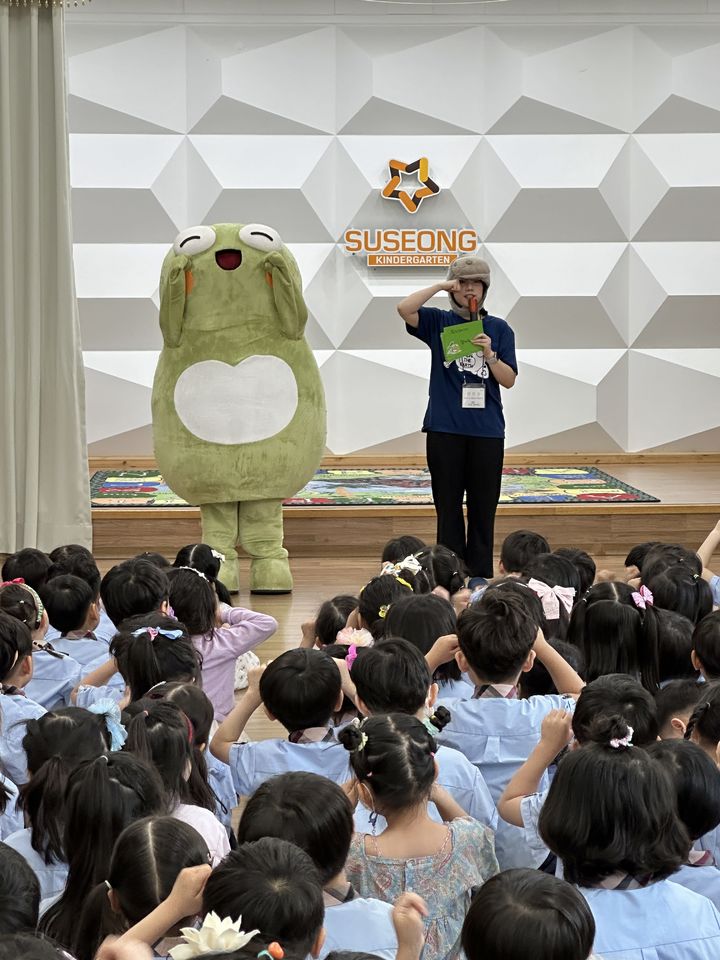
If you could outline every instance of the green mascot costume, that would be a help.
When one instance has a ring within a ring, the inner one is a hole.
[[[220,224],[183,230],[164,260],[160,283],[160,324],[164,343],[155,376],[152,399],[155,454],[162,474],[172,489],[189,502],[201,505],[203,540],[226,556],[220,575],[230,591],[238,590],[237,545],[251,556],[250,589],[256,593],[280,593],[292,590],[292,579],[283,540],[282,501],[294,495],[314,475],[324,451],[326,431],[325,400],[319,371],[304,334],[307,315],[297,263],[274,229],[261,224]]]

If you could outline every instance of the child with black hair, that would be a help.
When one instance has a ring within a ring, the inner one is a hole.
[[[28,721],[23,741],[30,778],[21,790],[21,803],[29,825],[6,838],[5,843],[22,854],[37,876],[40,884],[41,900],[46,900],[62,892],[66,881],[68,868],[63,841],[66,805],[65,792],[68,779],[72,771],[83,762],[96,759],[108,751],[111,739],[105,718],[83,709],[69,707]]]
[[[49,623],[60,633],[53,641],[53,649],[72,657],[80,665],[84,673],[88,673],[107,661],[109,654],[109,643],[97,637],[95,631],[100,621],[100,611],[99,598],[85,580],[70,573],[51,577],[41,590],[40,595],[48,615]]]
[[[539,629],[525,597],[515,590],[498,588],[487,590],[481,599],[465,611],[458,620],[458,664],[475,685],[475,693],[472,699],[442,701],[453,718],[439,737],[440,742],[460,750],[480,771],[496,803],[515,772],[527,758],[538,741],[543,718],[553,709],[572,707],[571,694],[579,694],[584,684],[576,672],[546,640]],[[502,867],[537,865],[519,829],[500,824],[496,840],[499,861]],[[559,694],[519,700],[517,688],[520,674],[531,669],[536,657],[545,665]]]
[[[579,578],[579,590],[578,597],[582,597],[586,592],[594,583],[597,571],[597,567],[595,562],[591,556],[585,551],[581,549],[572,547],[561,547],[553,551],[554,555],[564,558],[570,561],[575,568]]]
[[[47,579],[48,573],[52,565],[50,557],[42,551],[34,548],[24,548],[7,556],[2,565],[2,581],[7,583],[20,579],[37,591],[43,586]]]
[[[720,764],[720,680],[698,684],[699,697],[688,721],[684,736],[684,740],[690,740],[702,748],[714,763]],[[708,832],[697,842],[696,847],[710,852],[716,863],[720,863],[720,827]]]
[[[192,643],[184,625],[165,613],[154,613],[126,619],[109,646],[112,668],[120,673],[129,702],[142,698],[158,684],[174,680],[200,683],[201,658]],[[101,667],[83,679],[76,698],[77,705],[88,706],[100,699],[118,699],[117,687],[103,684],[105,668]]]
[[[8,583],[0,586],[0,609],[21,622],[30,629],[32,644],[32,675],[24,685],[24,694],[46,709],[54,709],[69,705],[72,691],[79,681],[82,671],[80,665],[69,655],[56,650],[45,639],[48,626],[48,617],[41,598],[33,588],[23,583]]]
[[[474,898],[463,925],[462,944],[466,960],[528,960],[528,945],[532,944],[532,960],[589,960],[595,937],[595,921],[585,899],[573,886],[561,879],[530,869],[514,869],[505,871],[488,880]]]
[[[709,584],[696,572],[683,563],[679,563],[647,577],[643,576],[643,582],[654,598],[654,603],[659,607],[674,611],[686,617],[696,625],[713,610],[712,594]]]
[[[406,596],[392,604],[386,615],[384,631],[386,637],[401,637],[415,646],[424,656],[428,655],[440,638],[456,634],[457,630],[457,616],[451,603],[436,594]],[[440,664],[433,672],[433,679],[438,685],[438,696],[443,698],[470,697],[473,691],[471,685],[463,680],[457,662],[453,659],[448,662]]]
[[[133,821],[165,813],[165,795],[163,785],[156,771],[131,753],[116,752],[109,755],[103,754],[78,766],[68,777],[65,798],[63,846],[68,863],[67,881],[61,897],[44,912],[40,925],[40,930],[70,950],[75,950],[77,920],[87,896],[96,884],[103,883],[108,874],[113,847],[122,830]]]
[[[0,611],[0,721],[0,762],[2,769],[13,782],[19,786],[27,781],[27,759],[21,743],[25,732],[24,721],[40,718],[47,710],[25,695],[23,691],[32,677],[33,665],[31,632],[24,623],[4,612]]]
[[[426,661],[421,652],[412,644],[400,638],[389,637],[382,639],[375,647],[358,650],[351,669],[350,676],[355,689],[355,701],[362,716],[393,713],[406,713],[417,717],[433,735],[440,732],[450,720],[450,714],[442,708],[435,710],[439,687],[433,681]],[[469,816],[495,830],[499,821],[494,801],[478,769],[458,750],[442,745],[436,750],[437,782]],[[356,812],[357,830],[369,832],[372,827],[367,809],[361,805]],[[441,819],[432,803],[429,815],[435,819]],[[375,829],[385,829],[385,823],[377,816]]]
[[[216,799],[198,765],[194,748],[194,728],[188,716],[172,701],[145,700],[138,703],[139,710],[128,724],[128,737],[125,749],[135,754],[158,771],[164,785],[166,804],[170,815],[189,824],[199,832],[207,844],[214,865],[219,863],[230,849],[227,831],[215,816]]]
[[[467,605],[470,598],[470,590],[466,587],[467,569],[462,559],[453,551],[441,544],[435,544],[418,552],[415,557],[426,573],[433,593],[451,602],[458,615]]]
[[[347,795],[340,786],[313,773],[293,772],[274,777],[262,784],[249,800],[243,812],[238,831],[238,840],[241,845],[268,837],[289,841],[307,853],[317,869],[324,892],[326,938],[320,956],[334,950],[359,949],[388,960],[395,960],[397,942],[391,919],[392,906],[380,900],[358,896],[344,873],[353,834],[353,809]]]
[[[693,637],[694,624],[686,617],[673,611],[657,607],[656,612],[658,631],[658,665],[659,685],[662,686],[672,680],[692,678],[697,680],[698,672],[692,663]]]
[[[302,638],[300,646],[309,648],[316,647],[320,649],[343,641],[337,636],[347,628],[348,619],[358,606],[358,598],[350,595],[338,595],[321,604],[315,618],[302,624]]]
[[[621,716],[633,732],[633,744],[638,747],[646,747],[657,741],[659,729],[654,698],[636,681],[625,675],[618,674],[600,677],[583,688],[573,712],[566,710],[555,710],[548,713],[542,723],[540,740],[528,758],[511,779],[498,803],[498,810],[504,822],[523,828],[525,841],[536,857],[538,863],[543,864],[548,856],[548,851],[539,834],[538,820],[548,792],[540,788],[549,769],[558,759],[569,744],[571,749],[581,747],[593,741],[599,718]]]
[[[168,558],[159,552],[149,551],[144,551],[137,555],[132,559],[149,561],[165,573],[173,566]]]
[[[643,559],[640,577],[641,583],[647,585],[651,579],[672,567],[677,566],[685,567],[690,573],[700,575],[703,569],[702,562],[696,553],[680,544],[659,542],[650,548]]]
[[[34,931],[37,926],[40,906],[40,885],[35,873],[22,855],[4,843],[0,843],[0,936],[26,931]]]
[[[659,735],[662,740],[671,739],[683,739],[691,716],[703,692],[703,684],[691,679],[670,681],[657,692],[655,699],[658,721]]]
[[[219,603],[232,607],[232,601],[231,596],[225,585],[219,579],[220,568],[225,559],[224,555],[207,544],[203,543],[187,544],[179,550],[172,565],[171,569],[177,569],[188,568],[197,570],[204,575],[213,588]]]
[[[259,660],[251,651],[271,636],[277,630],[277,621],[271,616],[220,603],[212,585],[204,573],[193,567],[177,567],[168,573],[170,588],[169,599],[177,617],[187,628],[195,647],[202,659],[202,675],[203,687],[214,706],[216,721],[222,722],[235,705],[234,692],[237,673],[235,663],[241,658],[243,671],[259,664]]]
[[[383,549],[381,559],[382,564],[390,563],[394,564],[409,556],[417,553],[426,548],[426,543],[419,538],[413,535],[403,535],[388,540]]]
[[[539,827],[544,842],[562,862],[566,880],[579,886],[593,913],[596,925],[595,950],[605,959],[652,955],[657,960],[709,960],[720,952],[720,914],[708,899],[671,881],[671,877],[688,858],[691,844],[686,830],[677,815],[676,792],[668,772],[645,751],[632,746],[632,732],[622,717],[601,717],[592,732],[594,742],[568,754],[560,762],[540,816]]]
[[[658,686],[658,619],[651,595],[643,588],[636,590],[623,582],[602,582],[593,586],[573,610],[567,639],[582,651],[585,662],[585,675],[588,682],[606,674],[625,673],[640,680],[647,690],[654,694]]]
[[[533,557],[550,552],[551,548],[547,540],[540,534],[526,530],[517,530],[507,535],[501,546],[499,564],[499,571],[502,576],[522,576],[525,569]]]
[[[720,611],[714,611],[706,616],[695,626],[690,644],[691,650],[691,666],[706,680],[711,681],[720,679]]]
[[[138,559],[130,559],[113,566],[103,577],[100,589],[102,603],[111,621],[120,629],[125,619],[145,615],[168,612],[169,583],[166,574],[154,564],[146,560]]]
[[[375,640],[382,636],[384,629],[384,621],[392,604],[403,598],[415,593],[415,576],[409,571],[404,571],[400,574],[386,573],[372,579],[360,592],[357,612],[348,619],[348,626],[367,630]],[[421,592],[430,593],[429,589]]]
[[[203,887],[211,872],[209,849],[198,831],[186,823],[171,817],[152,817],[133,822],[122,831],[115,844],[105,880],[92,888],[86,899],[78,921],[75,954],[78,960],[92,960],[105,936],[123,934],[119,942],[137,940],[153,944],[155,957],[167,957],[171,944],[181,942],[178,927],[196,916],[201,907]],[[167,935],[170,941],[156,943]]]
[[[231,771],[228,765],[215,758],[208,749],[214,716],[214,710],[211,702],[202,689],[195,683],[166,682],[155,686],[150,695],[150,699],[163,699],[176,704],[191,721],[194,734],[195,762],[202,777],[206,780],[216,799],[215,814],[217,818],[225,827],[232,841],[231,816],[237,802]]]
[[[625,573],[625,580],[629,581],[640,577],[642,567],[649,552],[654,548],[663,545],[658,541],[646,541],[631,548],[624,561]]]
[[[92,554],[87,548],[77,544],[68,544],[53,549],[50,554],[52,565],[48,576],[48,580],[57,576],[70,574],[78,577],[86,582],[92,590],[93,597],[98,606],[99,616],[99,621],[93,632],[97,638],[109,644],[116,631],[115,624],[111,621],[100,600],[101,575],[96,562]],[[51,642],[61,633],[50,626],[45,639]]]
[[[449,795],[437,786],[436,741],[419,719],[401,714],[373,716],[344,728],[338,736],[348,751],[360,802],[384,817],[388,825],[381,834],[355,834],[346,868],[347,878],[362,895],[392,901],[405,890],[421,896],[426,904],[424,960],[459,957],[461,926],[474,889],[498,871],[491,829],[469,818]],[[446,822],[436,823],[427,812],[432,799]]]
[[[547,638],[565,640],[568,631],[569,619],[579,598],[580,588],[580,577],[573,563],[566,558],[554,553],[547,553],[534,556],[528,562],[523,571],[524,578],[541,600],[548,628]]]
[[[334,660],[326,652],[313,649],[299,648],[287,651],[267,665],[250,671],[248,689],[242,699],[218,729],[211,742],[210,749],[217,758],[230,766],[237,796],[251,795],[270,776],[291,771],[315,772],[341,784],[350,777],[347,755],[338,742],[332,724],[333,714],[340,710],[344,700],[340,672]],[[249,719],[262,705],[269,719],[276,719],[288,730],[288,740],[273,739],[254,743],[239,742]]]
[[[682,740],[669,740],[653,743],[648,748],[648,754],[667,770],[676,788],[678,815],[694,844],[703,836],[716,830],[720,822],[720,769],[698,745]],[[709,851],[691,850],[688,861],[671,876],[673,882],[701,894],[711,900],[716,907],[720,909],[720,873]]]

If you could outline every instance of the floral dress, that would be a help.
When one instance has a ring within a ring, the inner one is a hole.
[[[440,850],[434,855],[407,859],[378,857],[376,838],[366,834],[354,834],[346,867],[347,878],[362,896],[375,898],[392,903],[404,892],[416,893],[425,899],[429,915],[425,918],[426,938],[421,960],[453,960],[461,955],[460,933],[474,890],[499,871],[494,848],[494,835],[490,829],[477,821],[463,818],[447,823],[448,835]]]

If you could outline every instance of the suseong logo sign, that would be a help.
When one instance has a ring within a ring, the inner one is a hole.
[[[444,228],[348,228],[344,235],[345,251],[350,254],[366,254],[368,266],[378,267],[401,266],[447,266],[460,255],[476,252],[480,244],[476,231],[470,228]],[[390,177],[380,192],[382,199],[398,201],[409,215],[416,213],[423,201],[440,193],[440,187],[431,177],[428,157],[421,157],[409,163],[398,160],[390,160],[388,164]],[[412,191],[403,188],[403,174],[416,174],[416,185]]]

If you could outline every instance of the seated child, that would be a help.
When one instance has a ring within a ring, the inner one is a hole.
[[[574,566],[579,578],[579,591],[578,598],[582,597],[594,583],[597,571],[596,563],[588,553],[578,548],[568,547],[561,547],[554,551],[555,556],[563,557],[571,562]]]
[[[242,845],[267,837],[273,837],[293,843],[309,855],[318,871],[324,891],[326,939],[321,952],[322,957],[335,950],[359,950],[390,960],[395,960],[397,942],[391,919],[392,908],[387,902],[358,896],[344,873],[353,834],[353,812],[351,803],[340,786],[316,774],[295,772],[283,774],[266,781],[250,798],[243,812],[238,832],[238,841]]]
[[[624,561],[624,577],[625,581],[637,579],[641,576],[641,569],[649,552],[654,548],[663,545],[658,541],[647,541],[633,547],[628,553]]]
[[[30,628],[32,643],[32,676],[24,688],[25,695],[47,709],[58,708],[69,704],[72,690],[79,681],[82,671],[80,665],[69,655],[56,650],[44,640],[48,625],[48,618],[42,601],[34,589],[25,584],[11,583],[0,587],[0,608]]]
[[[203,688],[213,704],[216,721],[221,722],[234,708],[235,664],[239,657],[244,656],[271,636],[277,630],[277,621],[271,616],[220,603],[213,587],[204,574],[193,568],[175,568],[167,574],[170,585],[169,601],[178,619],[186,626],[194,645],[202,659],[202,682]],[[252,661],[246,659],[246,666],[256,666],[259,662],[253,654]]]
[[[467,569],[462,559],[450,549],[441,544],[436,544],[419,551],[415,556],[427,575],[433,593],[451,602],[458,615],[467,605],[470,598],[470,590],[466,587]]]
[[[195,868],[196,886],[202,887],[202,881],[210,872],[210,856],[207,845],[197,830],[186,823],[171,817],[151,817],[133,822],[123,830],[115,844],[105,880],[93,887],[86,899],[78,921],[76,960],[94,960],[98,948],[106,936],[123,934],[129,929],[148,922],[148,918],[162,903],[164,923],[148,941],[154,944],[170,929],[174,933],[176,925],[185,926],[199,911],[200,904],[186,894],[178,880],[189,873],[188,868]],[[170,944],[156,944],[155,957],[167,957]],[[179,943],[176,935],[169,943]],[[137,940],[144,940],[141,932]]]
[[[720,771],[717,766],[698,745],[683,740],[670,740],[653,743],[647,748],[649,753],[668,773],[675,786],[679,818],[685,827],[692,842],[696,842],[703,836],[715,831],[720,823]],[[716,907],[720,909],[720,873],[709,851],[691,850],[688,860],[671,876],[671,880],[710,899]]]
[[[532,960],[586,960],[590,957],[595,936],[595,921],[585,899],[574,887],[565,881],[534,870],[516,869],[505,871],[489,879],[474,898],[463,925],[462,944],[466,960],[527,960],[528,944],[532,944]]]
[[[699,698],[688,722],[683,739],[697,743],[715,763],[720,763],[720,682],[714,681],[710,683],[699,684]],[[696,845],[698,849],[710,851],[716,863],[720,863],[720,828],[715,828],[700,838]]]
[[[33,548],[25,548],[8,556],[2,564],[2,581],[7,583],[19,579],[37,591],[43,586],[46,581],[52,562],[49,556],[40,550]]]
[[[590,907],[596,922],[595,950],[606,960],[651,956],[657,960],[708,960],[720,952],[720,914],[708,899],[671,881],[671,877],[688,858],[692,843],[677,815],[676,793],[668,773],[645,751],[631,746],[632,732],[622,717],[598,718],[591,745],[568,753],[559,764],[540,816],[539,826],[544,842],[561,861],[566,879],[579,887]]]
[[[358,598],[350,595],[338,595],[324,602],[319,609],[315,619],[302,624],[302,638],[300,646],[309,648],[314,647],[322,648],[342,642],[338,636],[347,626],[348,619],[358,606]]]
[[[402,574],[384,574],[374,578],[360,591],[357,613],[350,616],[348,626],[367,630],[375,640],[384,634],[384,622],[391,605],[402,598],[415,593],[416,578],[411,572],[403,570]],[[430,593],[429,589],[419,592]]]
[[[385,619],[385,637],[402,637],[411,643],[426,657],[438,640],[442,637],[457,634],[457,616],[450,602],[434,594],[405,596],[391,605]],[[459,668],[455,660],[440,665],[433,671],[433,679],[438,685],[438,695],[444,699],[472,697],[473,687],[463,679]]]
[[[4,612],[0,611],[0,721],[0,762],[8,777],[19,787],[28,780],[28,763],[22,744],[25,733],[25,721],[36,719],[46,713],[45,708],[24,695],[24,690],[32,676],[33,665],[31,632],[25,624]]]
[[[672,680],[686,678],[698,679],[698,670],[693,666],[692,657],[694,624],[679,613],[656,607],[658,631],[658,663],[659,685],[662,686]]]
[[[110,737],[105,719],[86,710],[70,707],[28,721],[23,740],[23,749],[27,759],[27,771],[30,775],[29,782],[24,786],[22,803],[29,826],[7,837],[4,842],[22,855],[36,874],[40,883],[41,901],[62,893],[67,877],[68,868],[64,845],[66,786],[70,773],[85,761],[95,760],[109,749]]]
[[[108,643],[96,637],[94,631],[99,624],[100,616],[99,596],[94,594],[87,582],[71,574],[51,577],[42,589],[41,596],[51,625],[59,632],[53,643],[53,648],[74,658],[80,665],[84,673],[88,673],[108,660],[109,652]]]
[[[108,616],[100,599],[101,574],[94,558],[89,550],[81,545],[71,544],[55,548],[50,554],[52,565],[47,579],[51,579],[57,576],[70,574],[84,580],[92,590],[94,601],[98,604],[99,621],[93,632],[97,638],[109,644],[116,631],[115,625]],[[51,642],[60,633],[51,626],[46,637]]]
[[[419,538],[413,535],[402,535],[398,537],[390,539],[385,545],[382,552],[381,561],[383,566],[387,563],[394,564],[409,556],[417,553],[426,547],[426,543]]]
[[[473,890],[498,871],[491,829],[471,819],[436,783],[436,742],[419,719],[403,714],[370,717],[344,728],[338,737],[349,752],[356,788],[362,803],[385,818],[388,827],[379,834],[354,834],[346,867],[347,878],[362,896],[392,901],[402,892],[412,892],[423,898],[426,904],[424,960],[454,959],[461,955],[460,933]],[[428,803],[432,798],[446,822],[436,823],[428,814]]]
[[[505,588],[488,589],[479,601],[462,614],[458,622],[458,638],[460,649],[456,657],[461,670],[468,673],[475,686],[475,693],[472,699],[442,701],[453,719],[438,737],[441,743],[458,749],[479,769],[496,803],[513,775],[530,754],[539,739],[542,720],[551,710],[559,708],[571,709],[574,703],[569,695],[579,694],[584,684],[576,672],[545,640],[530,612],[531,608],[521,593]],[[500,824],[496,838],[498,859],[503,869],[513,866],[538,866],[519,829]],[[531,669],[536,657],[546,666],[559,694],[517,699],[517,685],[521,673]]]
[[[533,557],[550,552],[551,548],[547,540],[541,535],[532,531],[524,530],[519,530],[511,533],[506,536],[501,546],[499,565],[500,576],[521,577],[526,567]]]
[[[114,566],[103,577],[100,589],[102,603],[111,621],[119,629],[126,618],[158,612],[167,613],[168,607],[169,584],[166,574],[150,561],[139,559],[130,559]]]
[[[656,606],[679,613],[697,624],[712,611],[713,606],[712,593],[709,585],[699,573],[695,572],[682,562],[669,567],[664,570],[646,578],[643,575],[643,582],[652,594]]]
[[[437,684],[433,684],[426,660],[418,650],[406,640],[386,638],[371,648],[358,650],[349,675],[355,687],[355,701],[362,716],[393,713],[405,713],[416,716],[434,736],[439,733],[451,718],[446,710],[440,710],[436,716],[434,709],[438,694]],[[494,830],[497,826],[498,819],[494,801],[478,769],[459,751],[440,745],[435,754],[437,769],[437,784],[448,792],[465,813]],[[358,830],[368,828],[368,811],[361,804],[356,811]],[[431,816],[439,820],[435,806],[431,804]],[[377,829],[385,829],[379,817],[376,822]],[[429,597],[416,598],[419,603]]]
[[[573,563],[564,557],[553,553],[539,554],[530,559],[523,572],[524,577],[529,585],[537,594],[541,600],[548,627],[547,638],[564,640],[567,634],[570,616],[579,599],[580,577]]]
[[[716,611],[707,615],[698,623],[693,632],[691,645],[692,651],[691,655],[692,667],[699,672],[704,679],[710,681],[720,679],[720,611]]]
[[[343,701],[340,672],[331,657],[319,650],[299,648],[287,651],[263,668],[250,670],[248,690],[214,735],[210,748],[215,757],[230,765],[236,792],[240,796],[249,796],[270,776],[291,771],[315,772],[339,783],[346,782],[350,774],[347,755],[337,740],[331,725],[332,714],[341,708]],[[251,743],[238,742],[251,716],[262,705],[269,719],[277,719],[286,729],[289,735],[286,740],[274,739]]]
[[[198,766],[194,746],[194,732],[191,721],[174,702],[146,700],[139,703],[145,708],[136,713],[128,724],[126,749],[157,769],[165,788],[167,808],[170,815],[191,825],[203,836],[211,855],[213,865],[219,863],[230,850],[227,832],[215,816],[216,799]]]
[[[691,716],[703,692],[703,684],[693,680],[672,680],[658,691],[655,698],[658,719],[659,735],[661,739],[683,739]]]

